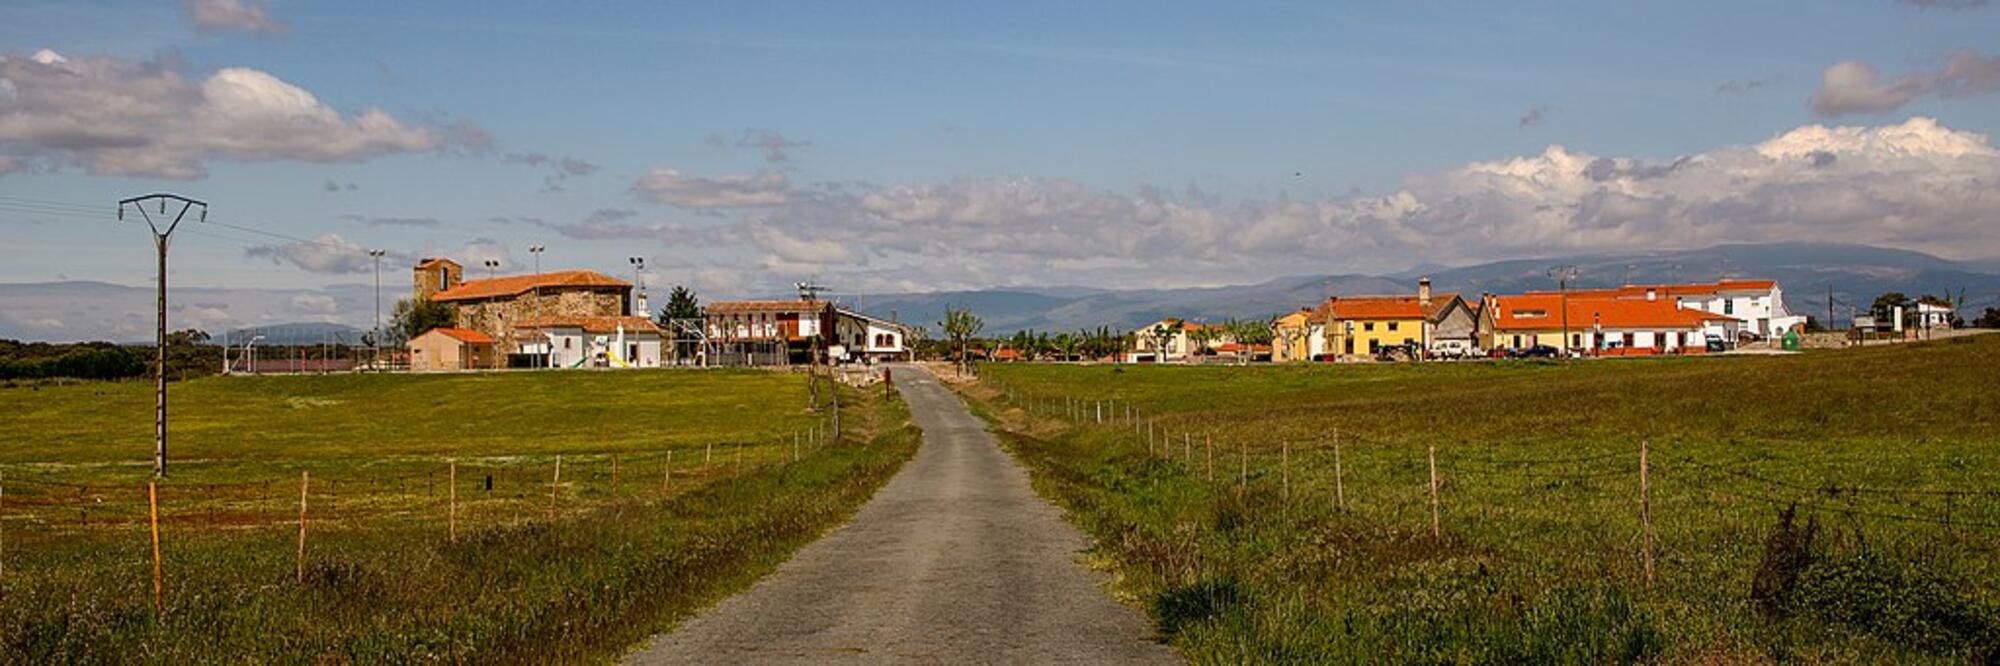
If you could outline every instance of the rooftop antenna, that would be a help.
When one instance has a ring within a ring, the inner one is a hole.
[[[829,291],[828,287],[810,281],[794,283],[801,300],[812,301],[819,300],[819,294]]]

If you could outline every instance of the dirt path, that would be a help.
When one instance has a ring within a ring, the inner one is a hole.
[[[1111,600],[1099,586],[1104,578],[1077,563],[1086,538],[1032,491],[1025,471],[1004,453],[979,419],[929,373],[911,366],[896,366],[894,377],[924,435],[918,454],[843,527],[807,547],[763,581],[625,658],[627,664],[820,662],[1047,663],[1177,663],[1138,613]]]

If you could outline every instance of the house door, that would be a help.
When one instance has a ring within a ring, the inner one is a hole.
[[[1353,338],[1349,337],[1344,338],[1344,353],[1347,355],[1353,355],[1355,352],[1355,344]]]

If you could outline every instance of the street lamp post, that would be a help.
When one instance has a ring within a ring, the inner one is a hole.
[[[495,272],[500,263],[497,259],[486,259],[481,262],[488,269],[489,275],[489,279],[495,278]]]
[[[645,264],[645,258],[638,256],[629,256],[628,262],[633,268],[638,297],[631,306],[634,316],[649,316],[649,313],[638,311],[640,303],[643,299],[645,292],[644,278]]]
[[[1549,269],[1548,273],[1550,277],[1556,279],[1559,283],[1562,330],[1561,346],[1564,358],[1569,358],[1571,348],[1567,304],[1567,283],[1579,276],[1579,269],[1572,265],[1559,265]]]
[[[380,249],[370,249],[367,254],[372,258],[374,266],[374,297],[375,319],[373,331],[370,339],[375,370],[381,371],[380,351],[382,331],[381,307],[381,275],[380,268],[382,259],[387,251]]]

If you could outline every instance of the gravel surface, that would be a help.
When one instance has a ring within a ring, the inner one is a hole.
[[[924,369],[899,364],[892,374],[924,435],[918,454],[842,527],[805,548],[768,577],[625,658],[626,664],[824,662],[1031,663],[1178,663],[1138,612],[1111,599],[1101,587],[1106,577],[1079,564],[1086,538],[1031,489],[1027,475],[957,398]]]

